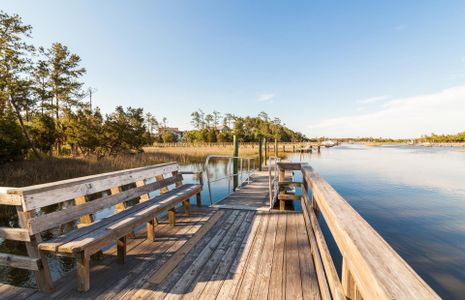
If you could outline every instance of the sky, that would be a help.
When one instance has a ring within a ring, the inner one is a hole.
[[[87,85],[97,90],[92,100],[105,112],[111,112],[116,105],[142,107],[159,118],[168,117],[168,126],[190,129],[190,113],[198,109],[208,112],[215,110],[243,116],[266,112],[273,117],[279,117],[287,126],[308,136],[355,137],[367,136],[404,138],[433,133],[453,133],[465,131],[465,1],[428,0],[344,1],[220,1],[141,1],[50,1],[0,0],[0,8],[6,12],[19,14],[33,29],[31,42],[35,45],[48,47],[54,42],[62,42],[82,57],[82,64],[87,70],[84,80]]]

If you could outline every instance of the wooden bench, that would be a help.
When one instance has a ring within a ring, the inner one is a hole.
[[[182,184],[183,177],[176,162],[95,175],[17,189],[7,189],[5,194],[12,199],[19,199],[21,206],[17,207],[21,227],[25,228],[29,237],[28,252],[37,264],[36,277],[40,290],[52,290],[52,283],[47,263],[47,253],[76,257],[78,284],[78,290],[87,291],[90,287],[89,261],[91,255],[98,253],[104,247],[116,241],[118,262],[124,263],[126,254],[126,242],[137,226],[147,223],[147,239],[155,240],[156,215],[167,211],[169,224],[175,226],[175,207],[182,202],[185,211],[189,213],[189,199],[196,195],[198,207],[201,205],[200,193],[202,189],[201,184]],[[40,233],[73,222],[77,219],[81,220],[74,229],[48,241],[42,241]],[[115,206],[115,213],[99,220],[94,220],[94,214],[100,211]],[[128,201],[137,203],[127,207]],[[174,189],[168,190],[170,185],[174,185]],[[154,195],[158,190],[160,194]]]

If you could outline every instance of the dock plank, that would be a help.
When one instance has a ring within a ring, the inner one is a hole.
[[[289,213],[287,218],[286,235],[286,249],[285,264],[284,268],[286,276],[285,279],[285,299],[303,299],[302,288],[302,284],[300,274],[300,268],[299,253],[297,241],[297,231],[299,230],[297,226],[296,219],[297,217],[301,217],[301,215],[296,213]]]
[[[273,262],[274,257],[273,257],[276,239],[277,231],[277,224],[279,215],[277,213],[273,213],[269,218],[270,218],[265,238],[265,242],[261,256],[262,256],[260,260],[263,262],[259,265],[259,267],[252,292],[251,298],[256,299],[267,299],[269,285]]]
[[[201,299],[216,299],[220,291],[225,283],[231,275],[230,271],[233,267],[232,265],[236,257],[240,256],[242,252],[241,249],[243,249],[245,245],[242,241],[246,240],[247,234],[251,227],[250,224],[253,222],[254,214],[249,212],[231,244],[228,248],[226,252],[223,256],[216,270],[206,285],[202,293],[199,297]]]
[[[270,278],[270,287],[268,293],[268,298],[273,300],[274,299],[283,299],[284,285],[284,272],[283,268],[284,266],[285,246],[285,242],[287,219],[287,213],[283,213],[279,214],[278,223],[277,234],[276,238],[274,251],[272,268]]]
[[[221,208],[239,209],[250,210],[269,210],[268,177],[268,172],[261,172],[256,172],[251,179],[251,183],[242,186],[236,191],[214,205],[214,207]]]

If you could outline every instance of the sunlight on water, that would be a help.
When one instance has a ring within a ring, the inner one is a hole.
[[[465,294],[465,153],[452,148],[430,148],[406,146],[389,146],[373,147],[357,145],[343,145],[329,149],[323,149],[320,154],[315,153],[302,156],[297,154],[289,155],[288,159],[295,161],[303,160],[308,162],[345,198],[442,297],[453,299],[463,298]]]

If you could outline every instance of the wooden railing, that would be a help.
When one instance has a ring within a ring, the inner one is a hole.
[[[308,234],[321,293],[323,299],[439,299],[439,297],[372,227],[361,217],[337,191],[307,164],[280,163],[281,172],[300,169],[303,175],[301,204]],[[342,256],[342,274],[340,279],[318,221],[319,216],[323,217],[335,241]]]

